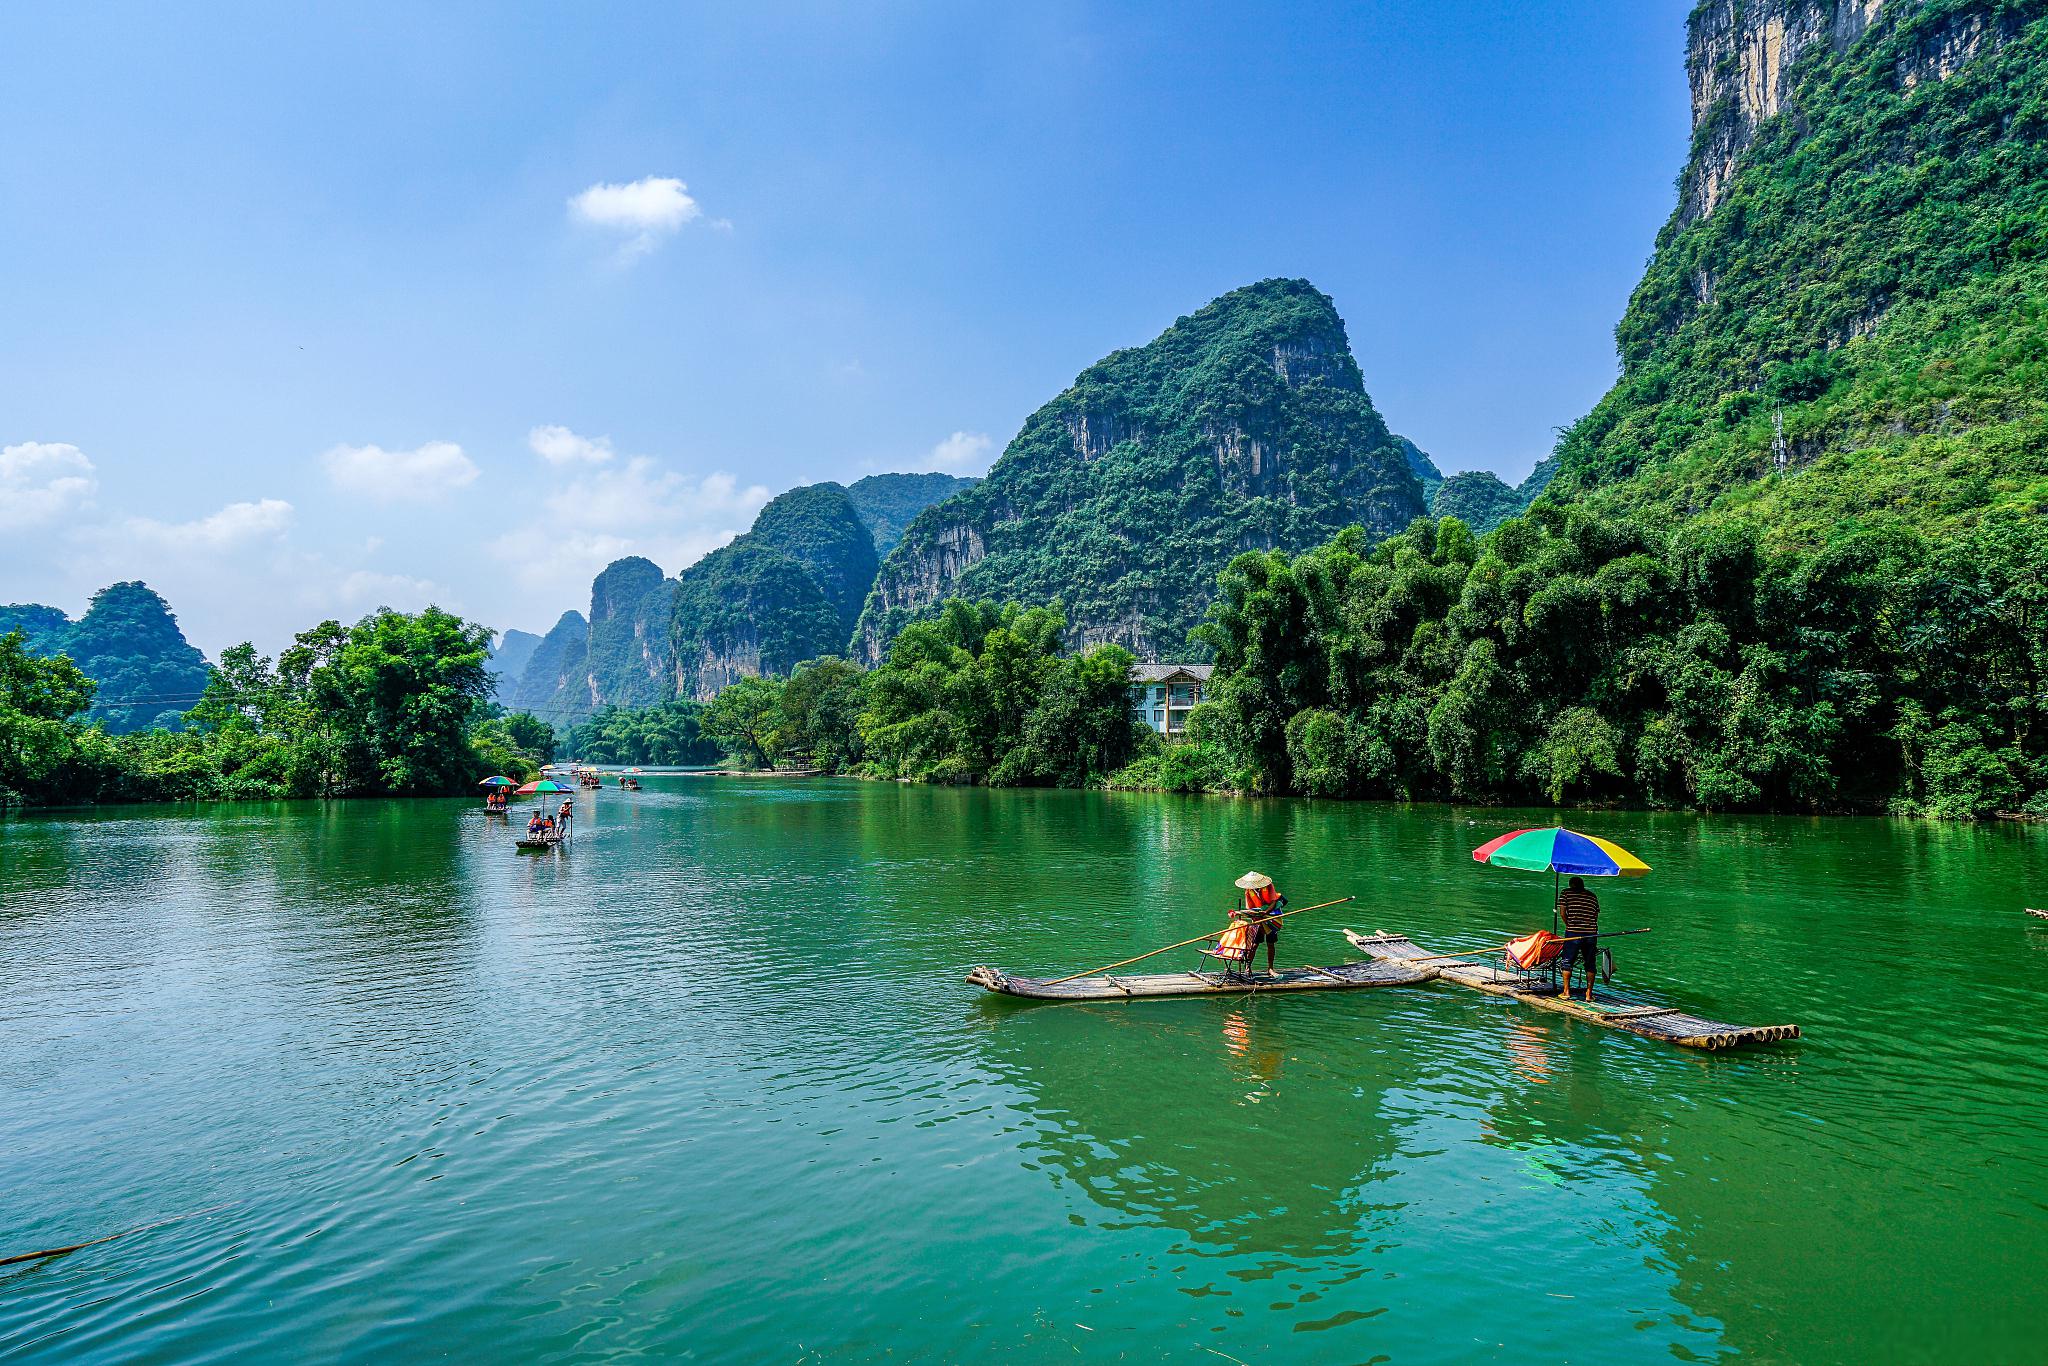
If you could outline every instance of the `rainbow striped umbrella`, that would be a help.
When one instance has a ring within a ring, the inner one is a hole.
[[[1597,877],[1641,877],[1652,870],[1640,859],[1612,842],[1559,827],[1518,830],[1502,836],[1473,851],[1473,860],[1490,866]]]

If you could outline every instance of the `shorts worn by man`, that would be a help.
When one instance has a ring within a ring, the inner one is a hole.
[[[1598,974],[1596,963],[1599,905],[1597,896],[1585,888],[1583,877],[1573,876],[1558,898],[1557,908],[1563,923],[1565,938],[1562,954],[1563,989],[1565,996],[1570,997],[1573,970],[1576,963],[1583,961],[1586,973],[1585,1000],[1591,1001]]]

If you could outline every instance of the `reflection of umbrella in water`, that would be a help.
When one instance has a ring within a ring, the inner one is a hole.
[[[492,788],[514,786],[513,780],[502,775],[493,775],[481,781],[478,786]]]
[[[1555,936],[1558,883],[1563,875],[1606,877],[1640,877],[1651,871],[1648,865],[1617,844],[1560,827],[1518,830],[1500,837],[1473,851],[1473,860],[1490,866],[1553,873],[1553,942]],[[1554,955],[1555,949],[1548,944],[1535,946],[1538,952],[1547,948]]]
[[[523,795],[541,793],[567,793],[573,790],[568,787],[547,779],[537,780],[516,788],[517,793]]]

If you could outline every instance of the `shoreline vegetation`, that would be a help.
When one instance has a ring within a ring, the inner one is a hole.
[[[508,714],[492,700],[493,683],[484,667],[491,632],[431,606],[415,615],[380,609],[350,627],[331,620],[303,632],[273,662],[246,643],[224,651],[196,704],[169,726],[112,734],[103,720],[87,724],[97,686],[68,655],[39,656],[19,630],[0,635],[0,806],[473,793],[485,774],[533,777],[556,743],[551,728],[528,715]]]
[[[1667,532],[1650,519],[1543,501],[1481,538],[1455,519],[1423,519],[1375,546],[1358,527],[1305,554],[1245,553],[1228,565],[1196,641],[1218,664],[1208,698],[1173,745],[1130,716],[1130,652],[1110,644],[1065,651],[1061,608],[953,600],[903,630],[875,669],[830,657],[800,664],[787,679],[742,678],[704,704],[677,698],[644,708],[606,707],[559,738],[539,719],[497,706],[484,665],[490,632],[439,610],[374,613],[351,627],[324,621],[272,661],[245,644],[227,650],[180,726],[118,735],[86,722],[94,685],[67,657],[38,658],[18,632],[0,637],[0,801],[25,805],[377,795],[469,795],[484,773],[529,777],[557,753],[587,763],[715,764],[753,773],[787,769],[927,783],[1550,806],[2041,819],[2048,813],[2048,530],[2035,519],[1988,519],[1968,536],[1938,542],[1893,524],[1851,528],[1807,552],[1770,546],[1742,522],[1695,518]]]

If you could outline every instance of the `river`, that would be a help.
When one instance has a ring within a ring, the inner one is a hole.
[[[1580,813],[1569,820],[1632,848],[1656,869],[1642,882],[1601,883],[1605,928],[1654,927],[1615,945],[1621,983],[1742,1023],[1799,1022],[1804,1040],[1744,1054],[1697,1055],[1446,985],[1258,999],[1015,1006],[962,982],[976,962],[1047,974],[1119,958],[1211,927],[1246,866],[1273,873],[1298,906],[1355,892],[1358,904],[1290,920],[1283,960],[1343,961],[1342,926],[1399,929],[1448,948],[1547,923],[1548,878],[1475,866],[1472,847],[1550,813],[675,777],[585,799],[572,851],[531,857],[470,803],[401,800],[45,813],[0,822],[0,1256],[222,1207],[56,1260],[0,1269],[0,1357],[24,1361],[545,1360],[1171,1362],[2023,1362],[2048,1355],[2048,925],[2019,911],[2048,901],[2048,830],[2005,825]]]

